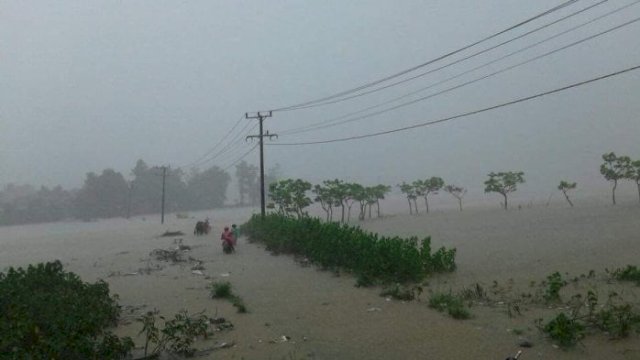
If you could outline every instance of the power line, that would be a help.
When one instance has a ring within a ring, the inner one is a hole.
[[[494,38],[500,35],[522,26],[539,18],[543,17],[566,7],[580,0],[568,0],[561,4],[536,15],[482,39],[440,56],[415,66],[360,86],[317,99],[274,109],[271,111],[286,111],[295,110],[300,107],[341,97],[381,83],[406,74],[446,58],[461,52],[479,44]]]
[[[177,169],[180,169],[194,166],[196,164],[208,156],[216,150],[230,134],[232,134],[239,124],[242,117],[240,117],[240,119],[234,123],[233,127],[223,136],[220,139],[214,146],[205,152],[206,153],[194,161],[190,163],[177,167]]]
[[[329,105],[346,101],[374,93],[405,83],[409,82],[444,69],[475,57],[525,37],[529,35],[551,26],[603,4],[610,0],[601,0],[599,2],[558,19],[529,31],[525,33],[512,38],[464,57],[436,68],[380,87],[345,97],[298,107],[294,110],[298,110]]]
[[[508,67],[483,76],[420,98],[419,98],[384,109],[371,113],[340,121],[329,120],[317,123],[313,125],[287,131],[283,131],[282,134],[297,134],[331,127],[357,121],[385,113],[420,102],[463,87],[486,79],[513,69],[559,52],[632,24],[636,22],[640,21],[640,17],[635,19],[561,47]],[[432,85],[379,104],[354,112],[357,113],[379,107],[436,86],[471,72],[538,45],[542,43],[586,25],[608,15],[640,2],[640,0],[621,8],[613,11],[598,18],[577,26],[564,32],[551,37],[506,55],[493,61],[489,62],[457,75],[443,80]]]
[[[449,121],[489,111],[527,101],[581,86],[640,69],[640,64],[632,67],[621,70],[594,78],[552,90],[492,106],[440,119],[421,123],[405,127],[390,130],[367,134],[334,139],[307,142],[291,143],[279,143],[267,144],[271,146],[292,146],[305,145],[322,144],[340,142],[355,140],[384,135],[432,125]]]
[[[237,135],[230,140],[225,146],[216,153],[207,158],[202,160],[197,163],[195,163],[191,166],[200,166],[204,164],[212,161],[218,158],[222,155],[229,152],[233,148],[237,147],[237,145],[242,143],[244,137],[252,131],[258,125],[254,123],[254,126],[247,130],[251,124],[250,122],[247,122],[243,128],[239,131]],[[240,123],[240,121],[237,122]]]
[[[245,152],[242,156],[238,158],[229,165],[224,168],[223,169],[224,172],[238,163],[251,153],[257,148],[259,144],[256,143],[249,151]]]

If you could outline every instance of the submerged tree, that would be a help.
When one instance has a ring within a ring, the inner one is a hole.
[[[238,188],[240,199],[240,204],[241,206],[245,204],[245,197],[249,197],[249,198],[253,206],[257,202],[259,193],[258,168],[254,165],[249,164],[244,160],[236,165],[236,171],[235,173],[238,184]]]
[[[450,194],[456,198],[458,200],[459,204],[459,210],[462,211],[462,200],[464,196],[467,192],[467,189],[454,185],[446,185],[443,189],[445,190],[444,191]]]
[[[429,213],[429,207],[428,198],[430,194],[437,194],[441,190],[444,185],[443,179],[439,177],[432,177],[425,180],[420,180],[414,181],[413,185],[417,196],[423,196],[425,203],[426,212]]]
[[[640,200],[640,160],[636,160],[631,162],[631,166],[629,174],[629,178],[635,182],[637,186],[639,198],[639,202]]]
[[[333,207],[335,200],[332,195],[332,193],[328,186],[317,185],[314,186],[312,191],[315,195],[314,201],[319,202],[322,208],[326,213],[326,221],[332,221]]]
[[[570,183],[566,181],[561,181],[558,187],[558,189],[562,191],[565,197],[565,198],[572,208],[574,206],[570,199],[568,195],[568,191],[575,189],[577,187],[577,183],[576,182]]]
[[[525,183],[524,176],[524,172],[500,172],[496,173],[492,172],[488,174],[489,178],[488,180],[484,182],[485,186],[485,193],[494,192],[501,194],[504,198],[504,209],[508,210],[508,194],[517,190],[517,184]]]
[[[616,203],[615,191],[618,185],[618,181],[630,177],[632,168],[631,167],[631,159],[627,156],[618,156],[613,152],[601,155],[604,161],[600,168],[600,173],[604,176],[606,180],[613,183],[612,190],[612,201],[615,206]]]
[[[384,185],[380,184],[375,186],[374,186],[371,191],[372,191],[372,198],[375,199],[375,202],[377,210],[377,217],[381,217],[380,204],[380,200],[384,199],[386,194],[390,192],[391,191],[391,187],[387,185]],[[371,210],[371,206],[370,204],[369,211],[369,217],[372,217],[370,216]]]
[[[410,214],[413,214],[413,205],[415,205],[415,210],[417,215],[419,213],[416,202],[417,196],[415,187],[411,184],[408,184],[404,182],[403,183],[398,185],[401,191],[406,197],[409,204],[410,212]]]

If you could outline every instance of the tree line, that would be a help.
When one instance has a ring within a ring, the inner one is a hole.
[[[352,206],[357,203],[358,220],[364,220],[367,215],[371,219],[372,207],[376,207],[376,216],[381,217],[380,202],[391,189],[388,185],[365,186],[357,183],[350,183],[337,179],[324,181],[320,184],[314,185],[302,179],[284,179],[270,184],[269,189],[270,202],[267,208],[274,209],[278,214],[293,216],[300,218],[307,216],[306,208],[315,202],[324,210],[326,221],[334,221],[334,210],[339,209],[339,222],[350,222]],[[440,177],[430,177],[416,180],[410,183],[403,182],[397,186],[408,202],[410,214],[419,214],[418,199],[422,198],[424,202],[425,212],[429,213],[429,197],[444,191],[457,199],[459,211],[463,211],[463,199],[468,189],[455,184],[448,184]],[[602,155],[604,161],[599,170],[607,181],[612,181],[612,202],[616,204],[615,192],[619,181],[630,180],[636,183],[640,200],[640,160],[633,160],[627,156],[617,156],[613,152]],[[503,197],[502,207],[508,209],[509,194],[517,191],[518,185],[525,183],[524,171],[508,171],[504,172],[490,172],[485,183],[484,193],[497,193]],[[570,207],[574,206],[568,193],[577,188],[577,183],[561,180],[557,187],[563,194]],[[313,193],[313,199],[308,195]]]
[[[0,192],[0,225],[7,225],[59,221],[69,219],[91,220],[99,218],[126,217],[137,215],[159,213],[161,208],[163,170],[162,166],[151,166],[139,159],[131,171],[129,181],[123,174],[112,169],[104,169],[101,173],[87,172],[83,185],[78,189],[67,190],[59,186],[51,188],[43,186],[38,189],[31,185],[8,184]],[[227,190],[231,180],[231,175],[216,165],[204,170],[193,168],[187,174],[180,169],[166,167],[165,187],[165,208],[167,212],[210,209],[224,206],[227,196]],[[250,188],[252,183],[256,188],[257,180],[248,179],[240,172],[242,177],[238,179],[241,187]],[[241,167],[248,167],[245,162]]]

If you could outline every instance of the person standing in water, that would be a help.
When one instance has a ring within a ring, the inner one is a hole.
[[[235,243],[233,237],[234,237],[233,233],[229,230],[229,227],[225,227],[223,232],[221,236],[222,244],[223,248],[223,252],[227,254],[234,252],[234,247]]]

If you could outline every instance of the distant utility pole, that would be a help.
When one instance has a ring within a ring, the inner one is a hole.
[[[161,214],[161,224],[164,224],[165,203],[165,187],[166,173],[167,167],[165,166],[162,167],[163,172],[162,177],[162,205]]]
[[[277,138],[277,134],[269,134],[268,131],[265,134],[263,131],[263,121],[265,118],[272,117],[272,111],[267,112],[258,112],[253,115],[249,115],[249,113],[245,113],[245,119],[259,119],[259,134],[247,136],[246,139],[259,138],[260,156],[260,179],[261,201],[261,215],[263,219],[266,213],[265,206],[265,194],[264,171],[264,160],[263,141],[264,137],[268,137],[270,139]]]

